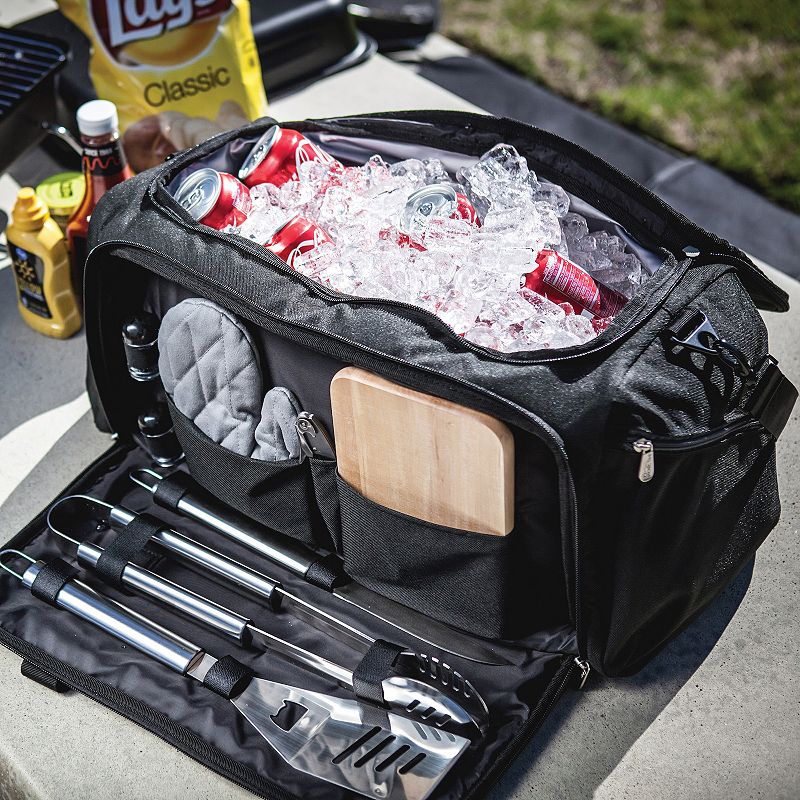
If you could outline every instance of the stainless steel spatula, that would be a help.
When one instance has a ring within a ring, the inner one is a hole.
[[[293,768],[362,795],[383,800],[425,800],[469,745],[468,739],[383,711],[367,719],[368,711],[357,702],[254,677],[229,700],[272,747]],[[117,602],[106,597],[80,581],[70,577],[55,593],[54,604],[93,624],[173,670],[202,683],[219,661],[196,645]],[[41,571],[49,569],[45,583],[57,582],[59,572],[17,550],[0,551],[0,566],[31,589]],[[21,575],[9,565],[13,559],[22,559],[29,564]]]

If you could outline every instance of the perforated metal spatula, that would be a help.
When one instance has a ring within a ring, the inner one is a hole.
[[[0,565],[38,596],[48,591],[54,604],[93,624],[180,674],[197,680],[228,699],[272,747],[293,768],[362,795],[383,800],[425,800],[469,745],[468,739],[386,712],[371,713],[357,702],[242,674],[240,678],[235,677],[239,662],[226,658],[224,664],[197,646],[70,576],[68,565],[58,559],[49,566],[13,549],[0,552]],[[222,693],[220,677],[234,675],[233,691]],[[16,571],[10,565],[14,558],[28,562],[23,574]]]

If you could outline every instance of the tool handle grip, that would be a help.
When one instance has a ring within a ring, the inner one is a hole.
[[[122,584],[169,607],[235,640],[242,644],[247,631],[248,619],[212,601],[133,563],[128,563],[122,573]],[[83,542],[78,547],[77,555],[79,563],[92,567],[96,566],[104,550],[93,543]]]
[[[276,590],[280,584],[267,576],[237,561],[171,529],[164,528],[153,536],[152,540],[171,554],[196,565],[267,601],[271,608],[277,608],[280,603],[280,596]]]
[[[187,492],[177,504],[177,508],[180,513],[203,524],[230,539],[237,542],[304,579],[314,563],[319,560],[319,556],[305,545],[279,533],[273,532],[252,522],[244,516],[197,492]]]
[[[225,505],[202,489],[187,476],[181,475],[182,496],[175,502],[161,496],[158,491],[159,483],[165,479],[149,470],[138,469],[132,472],[131,477],[134,482],[151,492],[155,503],[166,507],[200,523],[228,538],[250,549],[306,580],[309,572],[321,559],[319,555],[305,545],[282,534],[271,531]],[[113,511],[111,517],[113,522],[115,517]]]
[[[204,653],[202,649],[167,629],[156,624],[129,608],[97,592],[79,580],[73,579],[64,584],[55,599],[56,605],[76,615],[177,672],[185,674],[196,658]],[[29,567],[22,576],[22,582],[29,588],[44,565],[39,561]]]

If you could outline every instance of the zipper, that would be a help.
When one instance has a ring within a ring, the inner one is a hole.
[[[431,311],[412,304],[381,298],[368,298],[349,295],[333,290],[290,268],[286,263],[264,247],[251,243],[248,239],[214,229],[200,223],[180,211],[165,186],[165,182],[174,177],[182,166],[195,158],[193,151],[189,159],[186,153],[174,167],[153,182],[147,190],[154,204],[175,222],[187,230],[222,241],[238,248],[305,286],[314,294],[335,303],[362,304],[376,304],[409,312],[446,332],[450,338],[466,349],[502,363],[556,363],[589,353],[595,354],[613,346],[657,312],[662,301],[656,302],[646,315],[640,313],[646,309],[646,297],[634,297],[620,314],[633,317],[615,336],[605,339],[602,333],[586,344],[563,348],[559,355],[548,355],[549,350],[529,351],[510,355],[476,344],[456,334],[454,330]],[[686,259],[683,268],[673,270],[672,278],[663,290],[665,295],[677,284],[691,264],[692,259]],[[582,193],[588,195],[595,206],[612,214],[619,210],[602,207],[606,204],[602,197],[582,188]],[[667,256],[661,268],[665,268],[670,256],[675,257],[668,250],[662,250]],[[166,203],[161,195],[166,195],[169,199]],[[225,140],[220,140],[215,149]]]
[[[553,708],[563,695],[570,682],[578,675],[580,683],[579,688],[583,687],[589,671],[588,662],[584,662],[577,658],[567,658],[559,669],[551,682],[557,686],[549,696],[544,696],[524,725],[521,731],[495,756],[493,766],[465,796],[465,800],[475,800],[486,795],[494,786],[508,767],[522,752],[532,740]]]
[[[635,434],[626,444],[625,449],[631,450],[640,455],[640,461],[638,474],[639,480],[643,483],[649,482],[654,477],[655,469],[655,453],[659,451],[668,452],[690,452],[715,444],[721,444],[729,439],[749,431],[763,428],[758,420],[750,418],[744,418],[735,422],[704,433],[682,437],[658,437],[648,433]]]
[[[633,450],[641,455],[638,476],[640,482],[645,483],[651,481],[654,475],[654,447],[652,441],[644,438],[640,438],[632,444]]]
[[[573,662],[580,671],[580,677],[577,689],[582,690],[585,686],[591,671],[591,667],[588,661],[579,657],[576,657]]]

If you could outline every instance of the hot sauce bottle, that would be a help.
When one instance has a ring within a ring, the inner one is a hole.
[[[86,189],[82,202],[70,218],[67,227],[67,239],[71,257],[73,284],[80,299],[83,295],[83,272],[87,254],[87,241],[89,221],[96,205],[105,192],[132,175],[127,163],[119,138],[118,115],[114,104],[105,100],[93,100],[82,105],[77,111],[77,121],[83,147],[82,163]]]

